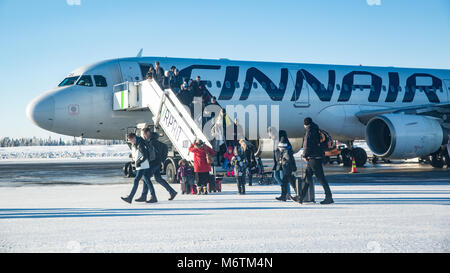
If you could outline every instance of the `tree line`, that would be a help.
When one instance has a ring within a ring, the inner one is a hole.
[[[39,138],[35,137],[29,138],[13,138],[5,137],[0,139],[0,147],[10,147],[33,146],[67,146],[90,145],[111,145],[124,144],[125,142],[121,140],[106,140],[88,139],[74,138],[71,140],[59,138],[60,139],[54,139],[50,137],[48,138]]]

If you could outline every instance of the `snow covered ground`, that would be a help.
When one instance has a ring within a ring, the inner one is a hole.
[[[332,185],[336,204],[325,206],[318,204],[301,205],[292,202],[280,203],[274,199],[279,193],[279,186],[260,186],[248,187],[248,195],[242,196],[236,195],[236,187],[233,183],[224,185],[224,192],[205,196],[179,196],[172,202],[167,201],[168,193],[159,185],[155,185],[160,202],[156,204],[126,204],[118,198],[129,193],[131,184],[55,186],[4,188],[0,189],[0,252],[305,252],[450,252],[450,182],[435,183],[363,184],[340,183]],[[322,188],[317,184],[316,191],[319,202],[323,197]]]
[[[88,160],[92,161],[104,159],[113,160],[123,160],[128,158],[130,151],[127,145],[123,144],[124,145],[91,145],[69,146],[39,146],[17,147],[0,148],[0,164],[5,163],[9,164],[14,162],[27,163],[25,162],[33,163],[45,161],[52,161],[60,163],[63,162],[70,162],[82,160]]]

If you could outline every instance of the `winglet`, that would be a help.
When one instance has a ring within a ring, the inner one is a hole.
[[[142,58],[143,49],[144,48],[141,48],[136,57],[140,58],[141,56]]]

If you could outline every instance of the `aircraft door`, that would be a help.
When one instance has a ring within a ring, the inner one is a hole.
[[[123,61],[119,62],[120,66],[120,69],[122,77],[122,82],[127,82],[125,81],[134,82],[142,81],[142,75],[140,67],[138,63],[136,62],[128,62],[126,61],[122,62]]]
[[[443,87],[446,92],[444,91],[447,95],[447,101],[450,101],[450,79],[446,79],[448,80],[444,80],[445,87]]]
[[[300,94],[297,94],[297,90],[298,86],[294,86],[296,85],[296,79],[292,77],[292,73],[290,70],[290,75],[293,83],[294,91],[293,93],[296,98],[295,102],[294,103],[294,107],[299,108],[305,108],[310,107],[310,89],[307,82],[303,80],[303,84],[301,84],[301,89]],[[296,74],[297,73],[293,74],[296,75]]]

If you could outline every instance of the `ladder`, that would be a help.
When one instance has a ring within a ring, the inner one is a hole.
[[[113,111],[135,111],[149,109],[153,115],[153,122],[155,126],[161,128],[164,132],[181,157],[189,161],[193,161],[193,154],[189,152],[189,147],[194,143],[196,139],[201,139],[208,147],[213,147],[197,123],[191,116],[190,110],[185,107],[171,89],[167,89],[163,90],[155,80],[151,79],[138,82],[126,82],[114,85],[114,94]]]

